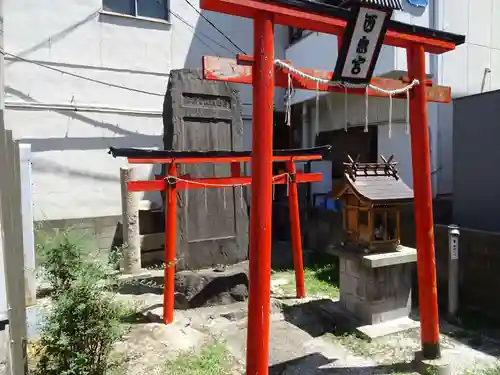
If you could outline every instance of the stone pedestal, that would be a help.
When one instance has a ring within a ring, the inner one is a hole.
[[[411,282],[412,266],[416,259],[416,250],[400,246],[397,251],[389,253],[367,255],[350,251],[338,247],[333,252],[339,256],[340,268],[340,303],[347,311],[353,314],[365,325],[373,325],[392,321],[402,318],[408,317],[411,311]]]

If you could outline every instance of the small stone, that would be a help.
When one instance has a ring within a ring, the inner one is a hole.
[[[221,317],[225,318],[231,321],[235,321],[243,319],[247,317],[247,315],[248,315],[246,310],[241,310],[239,311],[235,311],[223,314],[221,314]]]
[[[287,285],[289,284],[289,280],[282,278],[278,279],[275,279],[271,280],[271,288],[275,287],[284,286],[282,285]]]
[[[222,264],[218,264],[213,270],[215,272],[223,272],[225,271],[227,266]]]
[[[185,295],[181,293],[177,293],[177,291],[174,295],[174,308],[176,309],[183,310],[187,310],[189,307],[189,302]]]

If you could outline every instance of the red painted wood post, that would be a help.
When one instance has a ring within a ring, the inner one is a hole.
[[[289,191],[288,198],[290,214],[291,235],[294,267],[295,271],[296,291],[296,298],[304,298],[306,295],[304,277],[302,244],[300,222],[300,218],[298,198],[298,191],[296,179],[296,169],[294,161],[291,160],[287,162],[287,170],[290,176],[290,181],[288,187]]]
[[[172,323],[174,318],[174,311],[175,277],[176,246],[177,236],[176,232],[177,222],[177,202],[176,185],[175,181],[169,182],[167,181],[166,193],[165,197],[166,201],[165,224],[165,262],[164,285],[164,300],[163,309],[164,323],[167,324]],[[175,163],[170,163],[168,170],[168,176],[177,176],[177,168]]]
[[[410,91],[410,106],[411,140],[414,198],[416,229],[417,262],[420,310],[422,354],[427,359],[435,359],[440,357],[439,334],[439,325],[434,240],[434,229],[433,224],[431,170],[427,112],[426,90],[425,85],[420,83]],[[426,78],[424,46],[416,44],[407,48],[407,62],[410,79],[418,79],[423,84]]]
[[[252,141],[252,188],[250,226],[249,285],[248,329],[247,338],[246,375],[268,375],[270,303],[271,245],[272,201],[273,112],[274,92],[274,26],[272,14],[262,11],[255,13],[254,24],[254,49],[255,63],[253,67],[253,118]]]
[[[230,166],[231,170],[231,177],[241,177],[241,166],[240,162],[231,162]]]

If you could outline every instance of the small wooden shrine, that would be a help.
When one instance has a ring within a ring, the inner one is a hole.
[[[365,252],[390,251],[396,250],[400,243],[400,208],[402,204],[413,202],[413,192],[401,179],[396,168],[397,163],[393,161],[393,154],[388,160],[381,156],[383,163],[360,163],[348,156],[349,162],[344,163],[344,181],[334,192],[334,199],[343,199],[343,223],[346,236],[344,246],[349,247],[355,247]]]

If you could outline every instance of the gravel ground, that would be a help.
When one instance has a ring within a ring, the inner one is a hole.
[[[335,335],[326,331],[331,327],[312,313],[311,306],[316,306],[317,297],[298,301],[274,294],[272,302],[270,349],[270,375],[295,375],[358,374],[362,375],[375,374],[414,374],[411,362],[415,351],[419,350],[420,342],[418,330],[397,334],[372,342],[368,342],[349,334]],[[216,339],[225,342],[234,362],[234,374],[242,373],[245,356],[246,331],[247,325],[245,302],[231,305],[203,308],[176,312],[176,323],[167,327],[157,323],[149,323],[135,326],[124,342],[117,346],[132,359],[129,363],[127,374],[138,374],[159,365],[166,359],[192,348],[197,349],[210,340]],[[500,349],[500,343],[485,338],[473,348],[465,344],[471,340],[478,341],[474,333],[467,332],[455,327],[447,325],[442,329],[450,334],[441,334],[441,343],[444,355],[451,362],[453,374],[462,375],[468,370],[495,365]],[[156,295],[141,295],[133,298],[142,302],[145,314],[151,322],[161,320],[161,297]],[[297,306],[304,309],[305,320],[298,324],[292,324],[284,312],[285,300],[287,306]]]
[[[319,297],[300,300],[295,300],[283,295],[283,281],[279,280],[273,288],[270,347],[270,375],[389,374],[414,374],[410,363],[420,344],[418,330],[397,334],[372,342],[367,342],[350,334],[336,335],[331,333],[332,323],[315,315],[317,307],[323,303],[334,303],[336,301]],[[235,375],[244,373],[244,367],[247,326],[246,303],[236,303],[231,305],[201,308],[176,312],[174,324],[166,326],[161,323],[162,295],[150,294],[136,295],[120,295],[120,299],[128,301],[139,310],[141,319],[134,324],[121,342],[117,344],[112,359],[117,364],[116,375],[128,375],[151,374],[166,375],[164,363],[175,358],[182,353],[190,353],[194,355],[207,343],[216,340],[225,344],[230,355],[232,371]],[[494,365],[500,353],[500,343],[482,336],[479,341],[477,334],[448,325],[443,325],[441,340],[443,351],[452,364],[453,375],[463,375],[468,370]],[[0,375],[4,374],[7,338],[4,333],[0,338]],[[291,306],[302,312],[300,322],[291,321],[285,309]]]

